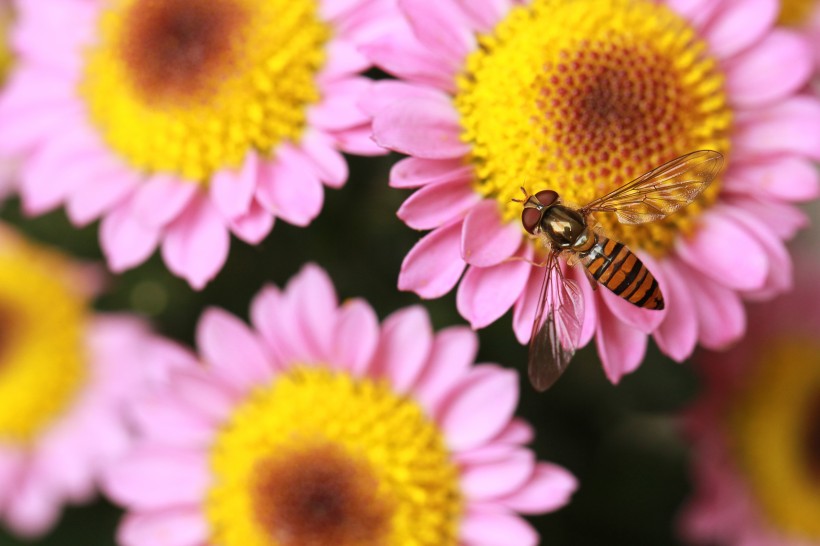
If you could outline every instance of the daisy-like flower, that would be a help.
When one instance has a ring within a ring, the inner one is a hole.
[[[768,305],[755,305],[749,311],[749,340],[726,353],[704,355],[698,364],[704,380],[704,393],[688,413],[686,423],[693,445],[695,494],[684,514],[681,530],[695,543],[735,546],[807,546],[820,544],[820,421],[820,303],[819,263],[809,266],[798,261],[796,290]]]
[[[658,280],[667,304],[664,312],[640,310],[603,288],[594,292],[578,267],[569,274],[582,286],[586,309],[581,344],[595,338],[606,373],[613,382],[640,365],[651,332],[662,350],[676,360],[686,359],[698,342],[707,347],[721,347],[739,338],[746,328],[742,297],[772,295],[790,286],[790,262],[782,241],[791,237],[806,219],[791,203],[818,195],[818,175],[808,159],[820,157],[820,102],[794,94],[807,82],[813,64],[806,44],[793,33],[771,28],[779,10],[777,0],[700,1],[600,0],[510,0],[442,1],[398,0],[401,16],[393,19],[389,31],[364,48],[377,65],[404,81],[379,83],[364,103],[373,118],[373,138],[384,147],[413,156],[400,161],[390,174],[393,188],[419,188],[397,212],[410,227],[429,231],[405,257],[398,286],[427,298],[439,297],[457,286],[457,309],[475,329],[489,325],[513,307],[513,330],[522,344],[529,339],[543,270],[519,259],[541,261],[543,250],[521,227],[521,186],[531,193],[550,187],[567,202],[581,206],[675,157],[700,149],[718,150],[727,160],[727,166],[701,197],[674,216],[649,224],[626,226],[605,213],[596,216],[605,233],[637,252]]]
[[[64,504],[86,502],[94,493],[102,468],[128,448],[129,435],[122,411],[123,402],[141,385],[143,365],[140,359],[141,349],[149,335],[142,322],[128,317],[93,314],[89,300],[98,287],[100,276],[96,270],[70,261],[64,256],[26,241],[5,226],[0,231],[0,406],[0,520],[14,532],[27,537],[43,533],[54,524]]]
[[[0,103],[0,150],[24,157],[21,194],[26,211],[36,215],[64,203],[71,221],[81,226],[101,217],[100,240],[110,267],[117,272],[142,263],[159,245],[168,268],[199,289],[221,269],[229,249],[229,233],[255,245],[271,231],[275,216],[295,225],[306,226],[323,208],[323,186],[340,187],[347,179],[347,165],[340,151],[370,155],[381,151],[369,139],[367,119],[354,104],[369,82],[356,74],[369,66],[355,44],[370,33],[384,0],[45,0],[21,3],[13,40],[19,64]]]
[[[533,437],[530,426],[512,416],[518,397],[517,373],[491,364],[473,366],[478,337],[466,327],[453,327],[434,334],[427,315],[419,306],[400,310],[380,324],[368,303],[353,299],[339,306],[330,280],[320,268],[308,265],[282,290],[268,286],[254,300],[251,311],[252,329],[225,311],[210,309],[201,319],[197,334],[200,357],[180,351],[161,366],[171,370],[165,387],[135,404],[133,414],[142,442],[106,476],[106,491],[129,510],[118,535],[122,546],[244,546],[412,544],[438,546],[469,544],[516,546],[537,544],[537,533],[515,513],[543,513],[563,506],[577,485],[572,475],[556,465],[536,461],[533,453],[522,446]]]

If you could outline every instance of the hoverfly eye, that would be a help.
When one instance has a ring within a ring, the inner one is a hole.
[[[531,234],[534,234],[539,225],[543,213],[539,210],[534,208],[525,208],[522,212],[522,223],[525,230]]]
[[[551,206],[552,204],[556,202],[559,196],[556,191],[550,190],[543,190],[536,193],[535,197],[542,206],[547,207]]]

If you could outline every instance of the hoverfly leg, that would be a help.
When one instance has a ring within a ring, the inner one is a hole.
[[[515,261],[523,261],[528,263],[533,266],[537,267],[542,268],[546,266],[548,262],[548,257],[542,263],[538,263],[531,260],[527,258],[520,256],[513,256],[505,259],[502,263],[505,263]]]

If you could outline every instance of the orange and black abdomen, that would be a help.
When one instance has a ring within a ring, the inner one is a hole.
[[[653,275],[637,256],[624,245],[593,232],[596,241],[589,250],[578,253],[580,261],[597,281],[617,295],[640,307],[650,309],[664,309],[663,297],[657,282]]]

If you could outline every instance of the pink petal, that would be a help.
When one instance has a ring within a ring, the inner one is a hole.
[[[490,199],[484,199],[465,216],[462,238],[461,253],[464,261],[471,265],[482,267],[497,265],[513,255],[521,244],[522,232],[520,225],[514,222],[503,222],[497,202]]]
[[[6,508],[5,521],[11,530],[22,537],[34,538],[43,534],[55,525],[59,513],[61,501],[56,491],[51,490],[50,485],[36,479],[32,472],[21,478],[14,494],[14,501]]]
[[[19,477],[24,471],[26,462],[24,453],[18,450],[4,448],[0,450],[0,511],[1,513],[11,497],[13,499],[15,485]]]
[[[80,226],[86,225],[116,206],[132,194],[139,186],[141,182],[140,176],[135,172],[127,171],[119,167],[108,176],[91,178],[77,188],[68,196],[66,211],[73,224]]]
[[[189,182],[185,182],[169,175],[158,175],[144,180],[135,194],[133,206],[134,212],[144,225],[154,227],[162,227],[176,219],[186,208],[194,197],[199,191],[199,186]]]
[[[460,140],[461,130],[458,114],[452,104],[442,100],[420,99],[408,99],[384,108],[373,121],[373,137],[376,143],[385,148],[406,154],[429,159],[449,159],[463,156],[469,152],[469,146]]]
[[[472,21],[473,26],[478,30],[485,32],[491,31],[494,27],[512,7],[512,0],[456,0],[456,3]]]
[[[698,327],[696,310],[688,284],[678,268],[678,260],[671,257],[661,263],[666,283],[663,294],[666,302],[667,310],[664,320],[654,333],[654,338],[662,352],[678,362],[682,362],[690,356],[695,347],[698,337]]]
[[[196,414],[194,410],[178,401],[165,396],[153,395],[142,395],[132,404],[131,413],[144,438],[158,444],[185,447],[204,447],[211,444],[215,433],[213,425],[203,416]]]
[[[507,455],[494,460],[466,465],[461,474],[461,491],[472,501],[485,501],[509,494],[523,486],[532,475],[535,468],[535,456],[529,449],[516,449]]]
[[[427,0],[398,0],[398,5],[410,24],[416,37],[430,50],[445,58],[448,63],[456,64],[464,61],[468,53],[475,49],[477,44],[473,33],[469,26],[466,18],[452,2],[431,2]]]
[[[286,295],[291,305],[291,309],[298,310],[290,320],[295,320],[306,345],[310,348],[310,352],[320,359],[329,359],[332,342],[333,328],[336,319],[337,299],[334,286],[330,278],[326,272],[315,264],[309,263],[303,267],[296,277],[291,280],[287,286]]]
[[[742,158],[754,158],[765,157],[781,153],[805,155],[813,159],[820,159],[820,131],[816,131],[820,124],[820,102],[812,98],[799,96],[783,101],[769,107],[757,109],[753,113],[738,119],[734,144],[737,149],[737,155]]]
[[[384,33],[381,37],[370,40],[367,44],[362,45],[360,49],[373,63],[387,72],[396,76],[403,80],[426,85],[447,91],[455,91],[455,75],[461,68],[459,63],[454,63],[446,57],[438,55],[421,45],[407,26],[403,24],[389,28],[385,28]]]
[[[652,333],[663,320],[667,310],[653,310],[641,308],[616,295],[605,287],[599,286],[599,290],[603,301],[617,318],[625,323],[630,325],[645,333]],[[658,283],[662,294],[664,294],[665,282],[660,269],[652,258],[645,254],[641,253],[640,258]]]
[[[389,185],[394,188],[413,188],[420,187],[425,185],[458,180],[466,183],[472,179],[472,167],[464,165],[462,159],[440,160],[431,160],[412,157],[407,157],[395,163],[391,170]]]
[[[699,228],[693,236],[686,238],[682,237],[678,239],[677,254],[691,266],[724,285],[741,290],[753,290],[762,287],[768,273],[768,262],[765,252],[755,238],[735,222],[720,212],[719,207],[715,207],[711,213],[702,216]]]
[[[118,171],[119,166],[116,160],[102,150],[97,136],[84,128],[67,131],[66,135],[57,136],[39,153],[32,156],[28,163],[23,165],[21,190],[25,211],[30,214],[41,214],[56,207],[79,187],[88,180],[107,176],[113,171]]]
[[[152,448],[143,448],[134,451],[122,461],[111,467],[104,477],[104,486],[107,494],[113,497],[115,501],[126,506],[131,510],[142,511],[181,506],[198,506],[206,496],[211,480],[208,458],[199,453],[188,451]]]
[[[690,21],[696,29],[700,29],[710,20],[711,20],[717,9],[721,7],[724,3],[713,0],[666,0],[665,3],[675,11]]]
[[[238,394],[226,383],[221,381],[218,376],[201,366],[188,369],[171,371],[174,394],[180,401],[213,424],[218,425],[222,423],[230,413],[236,404]]]
[[[478,337],[474,332],[465,327],[456,326],[441,330],[434,338],[427,362],[413,389],[413,396],[419,403],[427,409],[429,414],[433,414],[447,393],[465,377],[474,361],[478,351]]]
[[[758,43],[763,39],[766,32],[770,30],[778,15],[779,5],[776,0],[745,0],[740,2],[710,2],[716,6],[721,6],[716,11],[715,16],[705,32],[712,54],[720,58],[724,58],[734,55],[753,44]]]
[[[743,108],[756,107],[782,99],[793,93],[806,83],[813,69],[812,56],[805,42],[796,35],[783,31],[775,30],[739,57],[726,68],[727,90],[733,105]],[[776,6],[776,2],[765,0],[769,5]],[[746,7],[756,2],[742,2]],[[757,16],[751,20],[760,20]]]
[[[259,174],[259,159],[255,151],[249,151],[241,168],[237,170],[229,168],[223,168],[214,175],[210,182],[210,195],[214,204],[226,220],[234,219],[247,213],[251,205]]]
[[[320,349],[305,337],[305,319],[300,308],[299,292],[288,289],[283,293],[273,286],[268,286],[253,300],[251,312],[254,324],[259,331],[269,350],[274,356],[279,369],[287,368],[291,363],[300,362],[308,364],[326,360],[319,353]],[[328,339],[334,320],[331,315],[326,324]],[[288,288],[294,283],[295,277]]]
[[[761,199],[727,195],[725,201],[729,204],[740,207],[759,219],[765,224],[780,238],[786,240],[793,238],[799,230],[809,226],[809,219],[803,211],[793,205],[770,199],[766,200]]]
[[[372,130],[370,122],[356,127],[337,132],[330,132],[328,133],[333,139],[335,146],[344,152],[356,155],[365,156],[377,156],[386,154],[389,151],[375,143],[372,139]]]
[[[460,543],[466,546],[535,546],[539,543],[539,537],[536,531],[522,518],[506,512],[480,512],[472,511],[465,515],[461,525]]]
[[[429,317],[424,309],[418,305],[396,311],[384,320],[381,336],[374,360],[379,369],[374,372],[388,378],[395,392],[404,393],[412,386],[421,373],[430,353],[433,340],[433,332]]]
[[[398,288],[403,291],[413,291],[423,298],[437,298],[449,292],[458,281],[466,265],[460,256],[460,244],[462,225],[462,221],[458,221],[434,230],[419,240],[406,256],[402,264],[398,281]]]
[[[145,261],[155,250],[159,242],[159,235],[158,229],[143,225],[135,216],[128,203],[124,203],[110,212],[102,221],[100,227],[100,243],[105,254],[110,268],[115,272],[120,272],[135,266]]]
[[[335,149],[332,139],[317,131],[307,131],[302,140],[298,153],[303,154],[312,165],[314,171],[322,182],[333,188],[341,188],[348,179],[348,166],[344,157]]]
[[[470,373],[451,394],[449,400],[445,401],[438,412],[438,420],[446,437],[448,445],[453,451],[463,451],[480,446],[495,436],[509,423],[518,401],[518,378],[515,372],[492,365],[481,365],[473,368]]]
[[[260,342],[244,323],[230,313],[217,308],[209,308],[203,314],[198,323],[196,334],[197,345],[205,360],[209,363],[228,381],[242,387],[262,382],[271,377],[270,359]]]
[[[324,67],[318,77],[319,82],[323,83],[330,82],[356,74],[368,68],[370,64],[369,60],[359,51],[355,45],[347,41],[339,39],[335,39],[325,46],[325,50],[327,57]]]
[[[370,305],[363,300],[354,299],[346,301],[338,311],[333,339],[334,343],[332,352],[335,363],[357,375],[363,375],[367,371],[375,353],[379,337],[379,327],[378,318]]]
[[[744,307],[737,293],[690,269],[689,273],[690,281],[690,296],[695,304],[698,319],[700,344],[710,349],[723,349],[740,338],[745,330],[746,324],[746,317]]]
[[[639,330],[622,322],[611,312],[606,304],[602,302],[599,295],[596,300],[599,322],[596,334],[596,343],[601,361],[608,379],[614,384],[618,383],[623,375],[635,371],[642,361],[645,354],[647,343],[647,336]]]
[[[501,444],[520,445],[527,444],[533,441],[534,437],[534,429],[528,422],[515,418],[492,440],[493,444]]]
[[[806,201],[814,199],[820,195],[820,174],[812,163],[803,158],[791,156],[781,156],[754,163],[747,163],[736,167],[729,172],[723,182],[723,189],[729,192],[749,194],[753,196],[763,193],[767,197],[771,197],[788,201]]]
[[[194,289],[202,289],[221,269],[227,258],[229,247],[229,234],[224,221],[206,195],[197,195],[185,212],[168,226],[166,236],[162,246],[162,255],[169,269],[174,273],[186,279]]]
[[[0,133],[0,151],[7,156],[23,155],[31,152],[43,142],[51,141],[52,135],[59,134],[69,127],[84,127],[83,112],[78,104],[70,104],[51,108],[46,111],[37,110],[31,111],[26,110],[6,112],[2,114],[3,129]]]
[[[463,217],[464,213],[480,201],[481,197],[469,184],[459,180],[427,185],[417,191],[406,200],[399,209],[397,214],[409,227],[420,230],[433,229],[453,220]]]
[[[723,211],[753,235],[766,253],[769,264],[767,279],[762,287],[763,293],[773,295],[788,291],[792,286],[792,270],[790,257],[783,243],[769,228],[758,219],[740,208],[725,206]]]
[[[520,297],[525,290],[532,266],[526,261],[511,261],[496,266],[481,268],[473,266],[469,267],[458,289],[457,296],[457,307],[460,313],[470,324],[473,329],[483,328],[492,323],[506,313]],[[530,250],[528,244],[525,249]]]
[[[500,500],[505,506],[517,512],[525,514],[539,514],[554,511],[566,505],[578,487],[578,481],[572,474],[562,467],[547,463],[539,463],[535,468],[532,478],[524,487],[505,498]]]
[[[277,216],[292,224],[299,226],[307,226],[321,211],[323,203],[323,190],[322,185],[309,163],[302,157],[281,145],[277,159],[273,164],[262,166],[257,193],[257,197],[260,203]]]
[[[368,116],[358,106],[360,97],[367,91],[371,84],[370,80],[366,78],[355,78],[351,77],[336,81],[325,85],[325,97],[318,103],[312,106],[308,112],[308,123],[312,126],[327,130],[340,130],[368,122]]]
[[[447,94],[435,87],[395,80],[381,80],[373,83],[368,90],[361,98],[358,106],[371,117],[374,117],[384,109],[396,103],[411,99],[416,99],[445,102],[450,100]]]
[[[268,235],[274,226],[275,218],[272,214],[264,209],[258,203],[253,202],[248,212],[236,218],[232,219],[229,223],[230,230],[239,238],[252,245],[257,245]]]
[[[200,508],[195,509],[166,511],[144,514],[129,514],[122,523],[118,533],[118,542],[124,546],[201,546],[207,542],[210,532],[208,524],[204,518]]]

